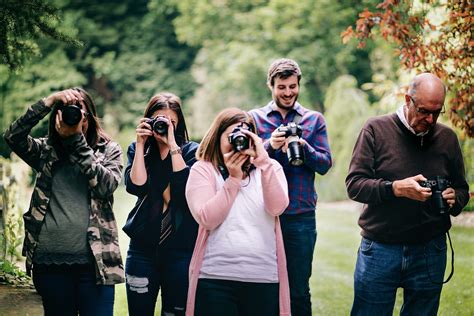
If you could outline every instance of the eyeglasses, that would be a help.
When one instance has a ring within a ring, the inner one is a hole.
[[[415,101],[412,96],[409,95],[409,97],[414,106],[416,111],[420,116],[427,117],[430,115],[433,115],[433,117],[436,117],[440,115],[445,113],[444,103],[443,105],[441,108],[441,109],[434,111],[430,111],[426,109],[422,108],[418,108],[420,107],[416,106]]]

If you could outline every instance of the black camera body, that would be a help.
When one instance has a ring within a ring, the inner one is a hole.
[[[228,135],[228,139],[230,143],[235,151],[242,151],[250,148],[250,140],[248,135],[243,133],[241,129],[246,129],[250,131],[252,129],[248,126],[244,126],[245,123],[243,123],[238,126],[234,128],[232,132]]]
[[[280,132],[285,132],[285,138],[288,138],[288,148],[287,153],[288,159],[290,164],[294,166],[300,166],[304,164],[304,151],[302,146],[299,142],[303,130],[302,127],[294,122],[289,122],[286,126],[282,125],[276,129]]]
[[[449,207],[446,200],[442,196],[442,192],[451,186],[451,182],[443,176],[437,176],[433,179],[419,182],[420,186],[430,188],[432,192],[432,195],[429,201],[430,201],[432,209],[437,211],[441,214],[447,214]]]
[[[153,131],[160,135],[165,135],[168,133],[169,121],[166,117],[162,116],[156,116],[156,117],[148,119],[146,122],[151,126]]]
[[[82,111],[80,107],[76,105],[61,105],[60,109],[62,113],[62,121],[66,124],[70,126],[72,126],[76,125],[81,121],[82,117]]]

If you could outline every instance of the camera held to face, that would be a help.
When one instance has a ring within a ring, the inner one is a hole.
[[[82,117],[82,109],[76,105],[63,105],[59,108],[62,112],[62,121],[66,124],[70,126],[72,126],[76,125],[81,121]]]
[[[448,188],[451,184],[449,180],[442,176],[436,176],[434,180],[421,181],[419,182],[420,186],[424,187],[431,188],[432,192],[432,195],[429,201],[430,201],[433,210],[437,211],[441,214],[447,214],[449,207],[446,200],[442,196],[442,192]]]
[[[286,125],[287,126],[281,125],[278,129],[279,132],[285,132],[285,137],[288,138],[288,148],[287,153],[288,159],[290,164],[294,166],[299,166],[303,165],[304,161],[304,153],[303,146],[298,142],[302,134],[302,127],[294,122],[291,122]]]
[[[235,127],[231,133],[228,136],[229,141],[235,151],[242,151],[247,149],[250,148],[250,141],[249,136],[243,133],[241,129],[245,129],[251,131],[251,128],[245,123],[241,123],[239,126]]]
[[[156,116],[156,117],[148,119],[147,122],[152,128],[152,130],[156,133],[160,135],[166,135],[168,131],[169,121],[166,117],[162,116]]]

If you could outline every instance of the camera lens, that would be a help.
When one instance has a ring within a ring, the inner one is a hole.
[[[293,137],[289,140],[288,145],[287,155],[288,157],[289,163],[294,166],[299,166],[303,165],[304,161],[304,152],[302,147],[300,143],[299,142],[297,137]]]
[[[82,118],[82,115],[81,110],[78,106],[74,105],[71,105],[67,106],[63,106],[61,110],[62,110],[62,118],[63,122],[70,126],[73,126],[78,124]]]
[[[242,151],[249,148],[250,142],[249,144],[249,139],[247,135],[241,132],[241,128],[237,126],[230,135],[229,133],[229,141],[235,151]]]
[[[157,117],[154,119],[153,128],[153,129],[157,134],[162,135],[166,135],[168,131],[168,128],[169,124],[167,119],[163,117]]]

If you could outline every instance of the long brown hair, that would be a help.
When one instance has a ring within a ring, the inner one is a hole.
[[[220,140],[223,133],[228,127],[234,124],[243,122],[248,124],[250,127],[252,132],[255,132],[256,128],[255,123],[251,115],[244,111],[237,108],[228,108],[221,111],[216,117],[202,140],[196,153],[196,159],[201,160],[208,161],[212,163],[217,170],[220,166],[224,166],[224,161],[220,145]],[[244,164],[243,169],[246,170],[249,164],[250,157]]]
[[[165,109],[169,109],[176,113],[178,117],[177,125],[175,131],[175,136],[178,147],[189,141],[189,137],[182,109],[181,100],[179,97],[172,93],[168,92],[162,92],[153,96],[149,101],[146,108],[144,113],[144,117],[151,118],[153,114],[158,110]]]
[[[98,143],[101,140],[109,141],[111,138],[106,133],[101,126],[99,118],[97,116],[97,109],[95,104],[92,98],[89,93],[82,88],[78,87],[74,87],[73,90],[77,91],[81,94],[84,103],[86,107],[87,114],[88,126],[87,131],[85,137],[88,144],[93,149]],[[62,102],[57,102],[53,108],[49,120],[48,132],[51,139],[54,145],[60,144],[60,137],[55,127],[55,121],[57,113],[59,109],[63,104]],[[80,105],[77,106],[81,107]]]

